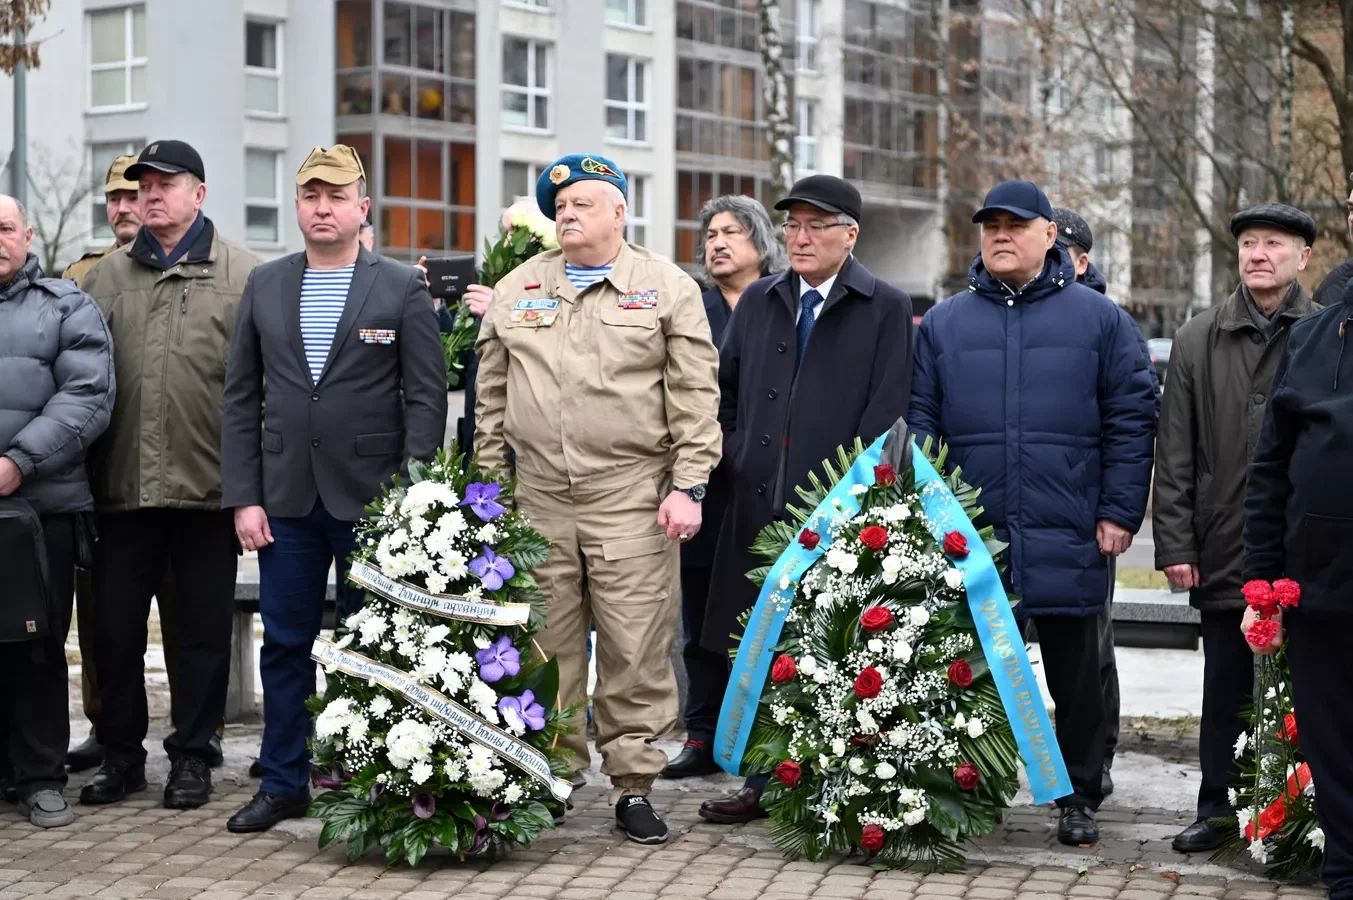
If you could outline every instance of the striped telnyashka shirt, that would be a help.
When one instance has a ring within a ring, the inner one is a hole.
[[[331,348],[339,321],[342,314],[355,268],[355,263],[338,269],[323,269],[305,268],[300,297],[300,327],[307,360],[314,383],[318,383]]]
[[[612,264],[596,267],[585,267],[565,264],[566,275],[575,288],[581,293],[594,284],[605,278],[612,268]]]

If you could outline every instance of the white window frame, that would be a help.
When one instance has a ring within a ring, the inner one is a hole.
[[[251,247],[275,248],[283,245],[282,204],[282,187],[283,179],[282,164],[283,152],[265,147],[245,147],[245,214],[244,218],[246,242]],[[266,154],[272,156],[274,173],[274,197],[268,198],[248,195],[248,157],[250,153]],[[250,208],[267,208],[275,211],[277,220],[277,235],[274,241],[253,240],[248,237],[248,212]]]
[[[114,156],[136,154],[145,143],[129,141],[106,141],[87,144],[87,156],[89,160],[89,176],[94,185],[90,198],[91,224],[88,241],[101,245],[115,240],[115,236],[107,224],[106,211],[107,200],[103,188],[107,167],[99,165],[95,158],[95,148],[119,148]]]
[[[626,99],[622,101],[607,97],[605,101],[606,110],[616,109],[625,111],[626,115],[625,137],[615,137],[608,134],[606,140],[610,143],[637,145],[647,145],[651,142],[648,136],[651,113],[648,101],[635,101],[636,87],[642,87],[642,95],[646,98],[651,96],[651,87],[649,79],[649,67],[645,60],[624,54],[608,53],[608,57],[615,56],[626,60]],[[638,119],[641,112],[644,119],[644,135],[640,137],[636,136]],[[606,66],[609,71],[609,58]]]
[[[647,14],[647,0],[619,0],[627,7],[623,19],[613,19],[610,14],[609,3],[603,13],[606,24],[613,27],[641,30],[650,30]]]
[[[627,242],[635,243],[635,231],[640,228],[644,229],[646,242],[648,232],[652,225],[651,216],[651,199],[652,179],[646,174],[633,174],[628,177],[630,190],[626,199],[626,213],[625,238]],[[642,194],[643,208],[631,204],[634,198]]]
[[[246,33],[249,25],[257,25],[272,28],[275,36],[276,54],[276,69],[245,65],[244,70],[246,80],[245,101],[245,111],[248,116],[262,118],[283,118],[285,113],[283,83],[284,61],[284,30],[282,21],[250,17],[245,20]],[[248,107],[247,79],[251,76],[263,77],[276,81],[277,110],[258,110]]]
[[[86,107],[89,112],[103,113],[145,109],[148,105],[145,100],[136,101],[131,98],[132,88],[132,73],[135,68],[146,68],[148,56],[134,56],[134,14],[139,10],[144,20],[146,16],[145,4],[138,3],[120,7],[90,10],[85,14],[85,30],[87,41],[85,54],[87,103]],[[123,13],[124,57],[118,62],[96,63],[92,62],[93,44],[93,18],[98,15],[105,15],[119,11]],[[94,73],[121,70],[124,75],[123,103],[104,106],[94,106]]]
[[[796,71],[804,73],[817,73],[820,65],[819,54],[821,40],[821,25],[822,15],[821,0],[796,0],[795,35],[796,45],[795,60]]]
[[[553,6],[552,0],[502,0],[502,5],[508,7],[536,13],[549,13],[553,12],[552,6]]]
[[[515,85],[502,81],[500,87],[500,99],[510,93],[525,95],[527,99],[526,119],[528,123],[524,125],[503,121],[502,116],[507,104],[500,102],[500,123],[503,130],[533,133],[550,133],[553,129],[555,106],[552,101],[552,89],[550,83],[553,79],[554,45],[550,42],[517,35],[504,34],[500,63],[501,68],[507,40],[521,41],[527,45],[527,85]],[[544,68],[546,84],[542,86],[534,83],[537,67],[537,56],[541,53],[545,54]],[[537,104],[542,98],[546,104],[545,126],[541,127],[529,124],[535,121]]]
[[[819,143],[816,127],[818,100],[800,96],[796,99],[795,122],[795,147],[794,158],[796,170],[811,172],[817,171],[819,162],[818,157]],[[812,165],[805,164],[805,156],[811,152]]]

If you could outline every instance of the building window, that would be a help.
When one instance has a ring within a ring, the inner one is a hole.
[[[550,44],[514,37],[504,37],[503,46],[502,125],[546,131],[550,125],[549,111],[550,89],[549,69],[550,63]]]
[[[647,67],[644,62],[634,58],[615,54],[607,54],[606,136],[611,139],[638,142],[647,142],[646,118],[647,114]]]
[[[475,27],[473,14],[392,1],[383,4],[383,38],[378,83],[380,112],[389,115],[470,124],[474,123]],[[341,34],[339,44],[338,102],[340,115],[364,114],[372,110],[373,75],[363,64],[355,45],[350,56]]]
[[[281,114],[281,51],[282,29],[277,23],[245,21],[245,109],[250,112]]]
[[[246,241],[252,244],[275,245],[280,244],[280,166],[281,154],[272,151],[247,149],[245,153]]]
[[[765,161],[768,157],[758,80],[758,69],[731,63],[680,56],[678,60],[676,135],[676,149],[681,152],[730,157],[752,161]]]
[[[142,144],[129,142],[90,144],[90,164],[89,175],[94,187],[90,195],[91,205],[91,240],[98,242],[112,241],[114,236],[107,222],[106,199],[103,189],[106,174],[114,159],[119,156],[137,153]]]
[[[91,109],[114,109],[136,106],[146,103],[146,63],[145,8],[139,5],[91,12],[87,18],[89,41],[89,103]]]
[[[630,243],[641,246],[647,245],[647,228],[650,223],[649,192],[649,177],[645,175],[635,175],[628,178],[627,214],[626,221],[626,240]]]
[[[796,13],[796,69],[801,72],[818,72],[818,50],[820,38],[821,0],[797,0]]]
[[[438,255],[451,250],[473,252],[475,248],[474,221],[474,146],[437,140],[416,140],[387,136],[384,140],[384,171],[375,204],[379,212],[379,239],[388,253],[399,258],[415,259],[421,254]]]
[[[542,164],[509,160],[502,163],[502,199],[504,208],[508,207],[520,197],[534,198],[536,184],[543,166]]]
[[[798,98],[796,105],[795,165],[797,170],[814,171],[818,168],[817,152],[818,148],[817,127],[817,101],[805,98]]]
[[[626,25],[636,27],[643,27],[647,26],[646,13],[646,0],[606,0],[605,21],[609,24]]]
[[[503,0],[503,5],[526,7],[533,9],[542,10],[550,8],[550,0]]]

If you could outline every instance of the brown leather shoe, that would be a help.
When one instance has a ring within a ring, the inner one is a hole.
[[[759,805],[760,793],[752,788],[745,787],[726,797],[703,802],[698,811],[700,816],[707,821],[720,824],[736,824],[748,822],[769,816],[767,812]]]

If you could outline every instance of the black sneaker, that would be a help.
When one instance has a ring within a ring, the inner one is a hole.
[[[668,827],[664,821],[654,810],[646,797],[638,795],[626,795],[620,799],[616,805],[616,813],[617,825],[632,842],[649,845],[664,843],[668,840],[670,835]]]
[[[190,809],[200,807],[209,801],[212,790],[212,779],[208,762],[198,757],[185,756],[173,761],[169,778],[164,790],[164,807],[170,809]]]

